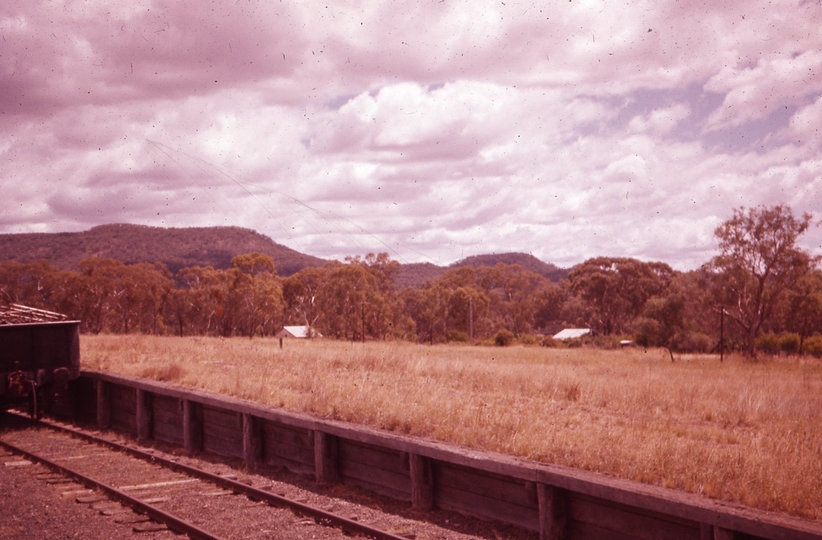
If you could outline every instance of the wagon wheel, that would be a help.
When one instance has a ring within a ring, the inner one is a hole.
[[[6,413],[9,405],[5,396],[0,396],[0,428],[2,428],[5,423],[7,418]]]

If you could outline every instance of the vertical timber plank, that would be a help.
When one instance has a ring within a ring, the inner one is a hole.
[[[432,469],[430,459],[414,454],[409,454],[409,465],[411,485],[411,490],[412,508],[422,510],[430,510],[433,506],[433,480]]]
[[[67,391],[61,397],[61,404],[59,408],[62,414],[66,416],[62,419],[68,419],[73,421],[77,421],[81,419],[83,393],[79,391],[79,386],[82,384],[79,379],[75,380],[69,381]]]
[[[108,384],[104,381],[96,378],[94,381],[96,392],[96,423],[98,429],[106,429],[110,426],[111,414],[111,403]]]
[[[187,452],[194,453],[199,453],[202,449],[202,416],[200,410],[199,404],[187,399],[183,399],[183,431],[184,447]]]
[[[263,453],[261,427],[260,423],[253,415],[246,413],[242,413],[243,444],[243,457],[246,463],[253,465],[261,461]]]
[[[336,482],[339,476],[337,460],[337,447],[335,437],[318,430],[314,430],[314,448],[315,468],[316,482],[323,484],[328,484]]]
[[[135,389],[136,395],[136,413],[137,435],[138,440],[143,441],[150,440],[152,433],[152,420],[151,397],[151,393],[147,391],[139,389]]]
[[[713,526],[709,524],[703,523],[700,526],[700,540],[714,540],[714,535]]]
[[[719,527],[715,526],[713,528],[713,540],[734,540],[735,536],[733,531]]]
[[[539,518],[540,540],[566,540],[567,536],[568,497],[566,492],[562,489],[540,483],[536,485],[539,510]]]

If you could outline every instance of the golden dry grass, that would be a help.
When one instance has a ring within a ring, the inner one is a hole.
[[[472,347],[464,346],[426,346],[404,343],[353,344],[321,340],[290,340],[281,351],[276,340],[115,336],[83,336],[83,367],[172,382],[185,386],[227,394],[314,415],[584,469],[701,494],[720,499],[817,520],[822,519],[822,364],[818,360],[778,359],[755,363],[732,357],[721,364],[715,356],[685,356],[672,365],[663,351]]]

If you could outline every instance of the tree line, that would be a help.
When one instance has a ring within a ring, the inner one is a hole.
[[[789,207],[781,205],[769,208],[735,209],[733,217],[715,229],[721,253],[697,270],[679,273],[664,262],[646,262],[631,258],[595,257],[573,267],[565,280],[555,283],[516,264],[453,268],[421,287],[400,289],[395,284],[401,265],[383,253],[330,262],[322,267],[304,269],[288,277],[278,276],[271,257],[257,253],[235,256],[226,270],[192,265],[173,274],[161,263],[126,264],[113,259],[87,258],[76,271],[58,270],[46,261],[0,263],[0,301],[59,311],[82,321],[83,332],[139,333],[172,335],[255,336],[273,335],[284,325],[306,325],[326,337],[350,341],[403,339],[427,343],[485,341],[553,344],[547,337],[565,327],[589,327],[601,345],[614,344],[621,338],[635,339],[640,345],[665,347],[672,352],[706,352],[719,350],[808,352],[822,354],[822,279],[817,259],[798,247],[796,241],[812,224],[810,215],[795,216]]]

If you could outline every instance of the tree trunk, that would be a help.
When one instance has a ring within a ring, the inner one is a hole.
[[[755,357],[755,342],[758,328],[754,325],[747,331],[747,353],[750,358]]]

